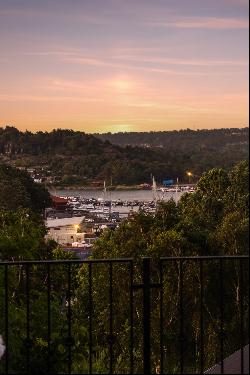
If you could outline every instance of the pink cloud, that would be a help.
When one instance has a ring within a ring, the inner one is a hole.
[[[70,63],[83,65],[87,65],[97,67],[101,67],[116,68],[126,70],[137,70],[145,72],[154,73],[158,73],[174,75],[179,76],[198,76],[205,75],[208,73],[193,71],[195,72],[174,71],[176,70],[157,67],[150,67],[139,65],[138,66],[134,65],[130,65],[122,63],[112,62],[114,61],[108,61],[100,59],[84,57],[77,57],[79,56],[74,57],[68,57],[61,59],[64,61]],[[138,62],[147,62],[146,59],[141,58],[140,60],[138,57]]]
[[[235,18],[230,18],[208,17],[185,17],[180,19],[167,22],[151,22],[147,23],[148,25],[158,27],[163,27],[184,28],[191,29],[195,28],[202,29],[200,28],[207,29],[247,29],[249,26],[247,19]]]
[[[116,59],[128,61],[134,61],[150,63],[164,64],[179,65],[202,66],[248,66],[248,62],[244,61],[234,60],[193,60],[183,58],[173,58],[155,57],[151,57],[136,55],[127,55],[123,54],[125,55],[120,55],[116,57]]]

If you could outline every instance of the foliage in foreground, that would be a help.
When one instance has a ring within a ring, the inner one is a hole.
[[[248,254],[249,231],[248,226],[249,188],[248,183],[249,171],[247,162],[241,162],[228,173],[221,169],[213,169],[204,174],[198,184],[196,192],[192,194],[185,194],[177,205],[173,200],[160,203],[155,216],[141,213],[122,223],[116,231],[106,231],[95,246],[93,258],[105,258],[130,257],[134,259],[134,282],[140,282],[141,270],[141,256],[148,256],[153,259],[151,267],[153,281],[159,281],[159,258],[169,256],[224,255],[237,255]],[[200,270],[198,262],[183,262],[183,292],[184,330],[183,343],[186,371],[200,373],[200,340],[201,336],[200,325]],[[164,350],[167,369],[171,372],[179,373],[180,345],[180,280],[181,276],[180,263],[168,262],[164,267],[163,275],[164,295]],[[204,328],[205,368],[219,362],[221,298],[220,300],[220,270],[218,262],[206,262],[203,267],[204,307]],[[228,355],[239,348],[240,296],[240,281],[239,262],[225,262],[224,271],[224,279],[225,333],[225,355]],[[128,356],[129,340],[128,328],[129,324],[129,273],[126,267],[117,266],[114,278],[115,287],[114,306],[119,312],[114,323],[116,343],[115,345],[116,355],[120,360],[117,364],[116,372],[121,372],[126,366]],[[94,274],[94,288],[95,319],[104,336],[108,337],[108,286],[107,273],[96,270]],[[159,366],[159,304],[159,293],[152,291],[152,333],[154,370]],[[142,300],[137,291],[135,299],[135,345],[136,371],[142,371],[141,331],[142,313],[141,308]],[[80,283],[78,301],[83,311],[88,296],[87,289],[87,274],[82,271],[80,275]],[[247,323],[248,303],[248,272],[244,264],[243,269],[244,290],[243,319]],[[102,365],[108,367],[108,353]],[[247,324],[245,324],[245,337],[247,337]],[[107,344],[107,341],[102,344],[103,351]]]

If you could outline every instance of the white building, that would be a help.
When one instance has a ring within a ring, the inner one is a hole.
[[[85,233],[79,233],[79,228],[81,224],[85,217],[77,217],[57,219],[50,219],[46,220],[46,226],[48,229],[48,233],[45,238],[54,239],[58,244],[66,246],[70,246],[74,243],[79,242],[77,243],[82,243],[84,240]]]

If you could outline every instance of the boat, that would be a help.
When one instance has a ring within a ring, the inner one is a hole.
[[[152,180],[152,185],[153,201],[155,202],[159,201],[163,199],[163,197],[164,193],[161,197],[159,193],[159,189],[157,187],[156,181],[153,175]]]

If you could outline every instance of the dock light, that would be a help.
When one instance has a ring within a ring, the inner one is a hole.
[[[187,173],[188,177],[189,185],[190,183],[190,179],[193,174],[191,174],[193,173],[189,171]]]

